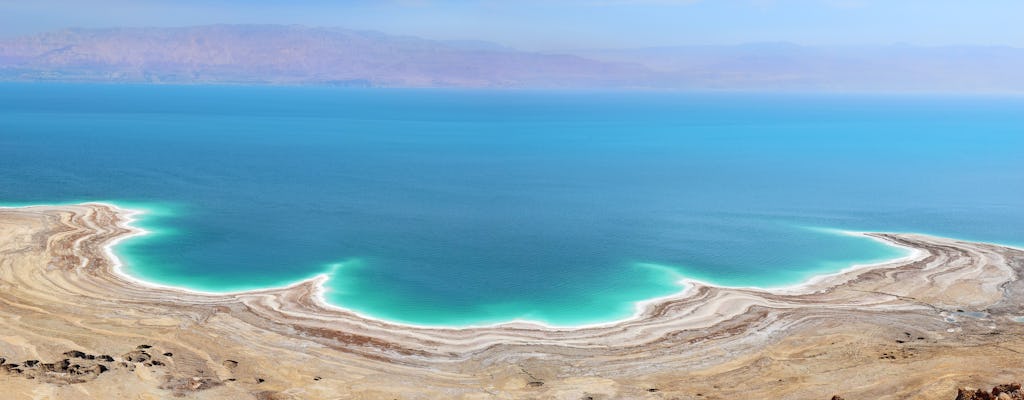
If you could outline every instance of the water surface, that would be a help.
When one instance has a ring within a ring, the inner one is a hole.
[[[562,325],[610,321],[631,315],[634,302],[679,291],[678,279],[684,276],[720,284],[770,287],[797,283],[811,276],[903,255],[903,251],[866,239],[836,234],[828,229],[919,232],[1012,244],[1024,243],[1024,100],[1017,98],[836,95],[698,94],[636,92],[431,91],[263,87],[0,84],[0,202],[8,204],[102,201],[151,210],[139,223],[155,233],[117,246],[130,274],[152,281],[207,291],[226,291],[280,285],[329,272],[328,301],[379,318],[428,325],[463,325],[527,319]]]

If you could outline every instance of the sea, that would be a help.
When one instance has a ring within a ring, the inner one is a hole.
[[[718,285],[773,288],[797,285],[817,275],[905,256],[909,251],[847,232],[914,232],[1017,246],[1024,244],[1024,97],[967,95],[736,93],[621,91],[362,89],[321,87],[122,85],[35,83],[0,83],[0,205],[106,202],[144,212],[135,223],[151,233],[122,242],[114,248],[129,275],[155,283],[215,293],[283,286],[326,273],[325,300],[375,319],[426,326],[472,326],[523,320],[558,326],[599,324],[631,317],[639,302],[684,291],[686,278]]]

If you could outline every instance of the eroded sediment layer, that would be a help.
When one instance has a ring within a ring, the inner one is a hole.
[[[1023,251],[994,245],[907,234],[876,234],[879,238],[919,251],[910,259],[842,273],[797,287],[774,291],[712,287],[695,283],[681,295],[648,304],[636,318],[613,324],[575,329],[553,329],[524,323],[465,329],[419,328],[366,319],[320,303],[317,280],[278,289],[223,295],[212,295],[148,286],[116,273],[105,246],[132,233],[123,211],[108,205],[88,205],[2,209],[0,215],[0,356],[8,367],[0,368],[0,386],[21,399],[35,396],[121,398],[186,394],[200,398],[623,398],[827,398],[837,393],[849,398],[953,398],[957,386],[982,386],[1017,380],[1024,372],[1024,324],[1014,320],[1024,314],[1024,284],[1017,278],[1024,265]],[[112,362],[96,361],[97,355],[111,356]],[[68,351],[81,352],[81,358],[65,356]]]

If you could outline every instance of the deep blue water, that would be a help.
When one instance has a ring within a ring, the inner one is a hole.
[[[361,90],[317,88],[0,84],[0,204],[104,201],[151,210],[139,223],[156,233],[118,245],[130,273],[149,280],[204,290],[222,291],[280,285],[325,272],[331,273],[329,301],[373,316],[412,323],[457,325],[525,318],[563,325],[614,320],[631,314],[633,302],[678,291],[680,275],[727,285],[780,286],[853,264],[901,256],[902,250],[816,228],[920,232],[1011,244],[1024,241],[1024,98],[993,97],[585,92]]]

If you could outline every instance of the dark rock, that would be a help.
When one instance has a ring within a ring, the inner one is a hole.
[[[173,353],[169,352],[165,352],[167,353],[163,353],[163,356],[168,357],[173,357]]]
[[[39,360],[28,360],[23,363],[23,365],[26,367],[33,368],[37,366],[40,362]]]
[[[961,388],[959,388],[956,400],[979,400],[983,398],[979,395],[987,395],[980,390],[976,390]]]
[[[221,364],[225,367],[229,369],[233,369],[237,367],[238,366],[238,362],[233,360],[226,360]]]
[[[257,378],[256,381],[257,384],[260,384],[265,382],[266,381],[262,378]]]
[[[86,353],[80,351],[74,350],[66,352],[62,354],[65,355],[63,356],[70,358],[84,358],[86,357]]]
[[[84,370],[85,373],[90,373],[98,375],[108,371],[108,368],[102,365],[98,364]]]
[[[137,351],[132,351],[123,355],[122,358],[129,362],[134,363],[140,363],[148,361],[152,359],[150,355],[144,351],[136,350]]]
[[[527,385],[529,387],[540,387],[544,385],[544,382],[540,381],[530,381],[532,382],[528,382]]]
[[[113,362],[114,360],[114,358],[108,355],[101,355],[97,357],[98,360],[108,362]]]
[[[136,348],[137,350],[141,350],[153,348],[152,347],[151,345],[143,344],[142,345],[138,345]]]
[[[976,389],[959,388],[957,395],[956,400],[1024,400],[1024,391],[1021,390],[1021,385],[1016,383],[995,386],[990,393],[980,389]]]
[[[992,395],[997,396],[1002,393],[1013,394],[1021,391],[1022,386],[1018,383],[1009,384],[999,385],[993,388],[991,392]]]
[[[163,366],[165,365],[163,362],[155,360],[153,360],[152,362],[151,360],[151,365],[154,366]]]

